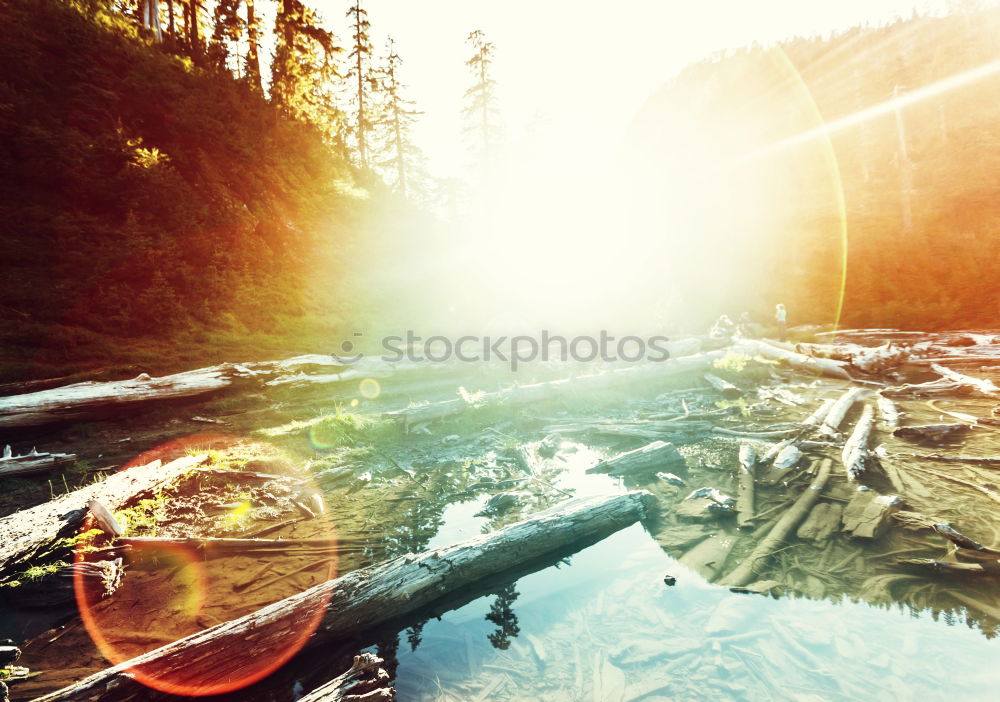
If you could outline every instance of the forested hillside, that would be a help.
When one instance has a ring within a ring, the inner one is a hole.
[[[154,361],[165,350],[172,349],[157,365],[181,364],[185,356],[226,356],[226,349],[242,345],[252,355],[301,342],[305,334],[332,342],[331,330],[358,308],[360,293],[345,277],[378,188],[324,141],[319,129],[270,103],[251,85],[201,55],[197,60],[150,40],[136,22],[97,0],[2,0],[0,58],[0,257],[5,268],[0,280],[0,342],[6,377],[71,370],[92,363]]]
[[[917,328],[995,327],[1000,305],[996,292],[1000,276],[1000,77],[1000,9],[962,11],[947,17],[913,17],[885,26],[856,28],[824,37],[791,39],[773,47],[753,46],[719,55],[689,67],[652,98],[637,121],[632,147],[648,167],[637,174],[643,200],[660,203],[659,220],[678,243],[669,252],[673,278],[721,311],[768,313],[779,300],[790,307],[790,323],[834,322],[839,307],[845,249],[847,260],[841,321],[842,325]]]

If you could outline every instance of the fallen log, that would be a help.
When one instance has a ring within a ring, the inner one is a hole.
[[[75,454],[50,453],[39,453],[34,447],[30,453],[19,456],[14,456],[10,446],[6,445],[4,453],[0,460],[0,477],[15,477],[36,474],[53,470],[61,466],[73,463],[77,458]]]
[[[343,361],[333,356],[308,355],[283,360],[237,364],[229,363],[158,377],[143,373],[131,379],[102,382],[88,381],[0,398],[0,430],[81,420],[119,413],[152,403],[206,396],[230,388],[259,388],[271,383],[280,383],[292,369],[304,366],[343,367]],[[374,368],[368,363],[362,367],[355,366],[325,378],[323,382],[361,378],[376,374],[382,367]],[[303,379],[297,374],[292,379],[297,383]]]
[[[673,444],[662,441],[655,441],[642,447],[615,456],[606,460],[602,461],[587,469],[588,473],[600,472],[616,476],[644,473],[660,470],[671,472],[687,473],[686,461]]]
[[[935,523],[931,527],[934,531],[943,536],[953,543],[958,547],[967,551],[973,551],[988,557],[994,560],[1000,559],[1000,550],[987,547],[969,538],[947,523]]]
[[[888,398],[881,395],[876,396],[876,401],[882,426],[887,430],[891,431],[895,429],[899,426],[900,414],[896,405]]]
[[[751,444],[745,442],[740,445],[739,456],[739,484],[737,496],[737,526],[741,529],[751,528],[754,517],[755,487],[755,475],[757,455],[755,447]]]
[[[363,653],[354,657],[353,665],[344,673],[299,699],[299,702],[390,702],[395,699],[395,690],[390,684],[391,680],[387,672],[381,666],[383,660],[370,653]]]
[[[986,396],[993,397],[1000,395],[1000,389],[988,379],[978,379],[958,372],[938,364],[932,364],[931,368],[945,378],[961,386],[968,387]]]
[[[898,496],[892,495],[880,495],[875,491],[862,486],[855,493],[843,511],[842,520],[842,531],[855,538],[874,539],[881,535],[887,526],[892,515],[902,507],[902,502]]]
[[[481,393],[424,405],[414,406],[387,412],[385,416],[395,420],[408,429],[413,426],[438,420],[457,415],[473,406],[500,403],[510,406],[522,405],[556,398],[566,391],[591,391],[605,389],[634,382],[651,381],[706,370],[729,352],[726,348],[713,351],[670,358],[666,360],[624,367],[591,375],[578,376],[528,385],[516,386],[495,392]]]
[[[845,363],[829,359],[815,358],[794,351],[790,351],[779,347],[773,343],[765,340],[742,340],[736,348],[741,348],[749,351],[750,355],[757,354],[765,358],[786,363],[796,369],[819,375],[848,380],[853,380],[845,369]]]
[[[832,460],[822,459],[819,470],[813,480],[795,502],[780,518],[765,538],[761,540],[753,550],[736,569],[723,579],[722,584],[731,587],[743,586],[755,580],[774,551],[778,549],[788,538],[791,533],[808,514],[824,489],[829,478]]]
[[[849,480],[856,480],[865,470],[868,457],[868,450],[867,446],[874,423],[874,411],[872,405],[866,405],[850,437],[845,443],[841,456],[843,464]]]
[[[821,426],[835,403],[835,401],[831,399],[827,399],[822,402],[812,414],[802,423],[803,427],[817,427]]]
[[[851,387],[838,398],[830,409],[823,423],[820,428],[820,433],[825,436],[836,437],[840,435],[839,428],[849,410],[859,399],[864,390],[856,387]]]
[[[731,383],[711,373],[705,373],[702,378],[726,399],[733,400],[737,399],[743,396],[743,391]]]
[[[892,433],[894,437],[917,441],[942,441],[950,439],[970,429],[968,425],[960,423],[945,424],[917,425],[896,428]]]
[[[80,561],[72,563],[63,563],[53,572],[36,579],[10,582],[3,589],[9,602],[16,608],[37,609],[61,606],[76,603],[75,583],[78,579],[93,601],[111,596],[120,586],[125,574],[121,558],[112,560]]]
[[[245,616],[206,629],[95,674],[75,684],[41,697],[38,701],[143,702],[165,697],[136,681],[136,675],[157,680],[160,686],[187,690],[189,694],[206,694],[232,688],[232,681],[246,680],[284,654],[320,612],[320,621],[312,637],[312,643],[354,636],[390,619],[413,612],[452,592],[529,561],[564,552],[570,545],[598,540],[643,518],[656,501],[648,492],[634,492],[625,494],[572,499],[491,534],[476,537],[447,548],[406,555],[327,581]]]
[[[53,555],[58,558],[67,555],[71,547],[64,542],[78,533],[88,512],[88,501],[97,500],[112,510],[120,509],[138,495],[163,487],[208,460],[206,455],[182,457],[163,466],[158,460],[146,465],[133,467],[110,476],[103,481],[89,485],[45,503],[0,519],[0,541],[3,545],[3,551],[0,555],[0,583],[15,579],[16,573],[25,570],[37,557]]]

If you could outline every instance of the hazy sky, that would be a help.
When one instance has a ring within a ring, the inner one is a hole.
[[[471,83],[465,61],[472,54],[465,40],[470,30],[481,28],[496,45],[495,72],[507,138],[515,149],[527,139],[549,146],[556,154],[587,145],[589,149],[611,148],[647,98],[688,63],[719,50],[796,35],[822,34],[857,23],[881,23],[915,8],[939,10],[947,3],[906,0],[745,0],[617,0],[613,2],[578,0],[372,0],[363,3],[368,11],[376,50],[383,50],[386,35],[392,35],[404,63],[404,78],[423,115],[416,137],[430,159],[431,168],[437,176],[459,175],[468,159],[461,118],[464,91]],[[328,24],[347,42],[346,0],[314,0]]]

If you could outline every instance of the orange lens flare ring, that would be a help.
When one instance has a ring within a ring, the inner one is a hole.
[[[144,652],[201,631],[224,620],[233,619],[294,594],[288,581],[301,570],[319,574],[321,582],[337,577],[336,536],[324,513],[308,523],[322,530],[319,540],[328,541],[328,549],[311,537],[312,552],[260,574],[260,584],[284,581],[285,590],[253,593],[256,582],[245,591],[233,587],[231,566],[213,564],[198,547],[181,543],[130,544],[129,563],[154,562],[155,576],[139,571],[126,576],[116,594],[106,599],[102,587],[76,569],[73,584],[81,621],[101,655],[114,665],[123,665],[126,672],[143,685],[164,693],[187,696],[217,695],[241,689],[269,676],[299,652],[320,624],[332,591],[329,587],[312,597],[302,597],[266,626],[255,626],[252,632],[222,633],[209,645],[195,642],[150,662]],[[167,462],[193,449],[222,448],[239,443],[239,438],[217,434],[202,434],[169,442],[143,454],[127,464],[123,470],[159,459]],[[89,560],[88,540],[80,539],[73,558],[78,563]],[[91,517],[85,520],[80,533],[96,528]],[[216,609],[215,616],[205,614],[208,609]],[[205,655],[208,650],[221,655]],[[250,576],[256,564],[244,576]]]

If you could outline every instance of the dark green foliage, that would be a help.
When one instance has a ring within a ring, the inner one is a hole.
[[[0,249],[5,271],[0,280],[1,345],[8,361],[29,355],[36,360],[57,351],[59,359],[80,358],[79,345],[107,361],[110,349],[126,339],[168,337],[200,329],[238,333],[271,332],[310,311],[311,301],[330,290],[331,269],[348,243],[348,225],[333,233],[330,221],[350,219],[358,201],[346,193],[356,186],[350,171],[312,126],[283,117],[248,86],[217,66],[197,66],[144,39],[129,18],[106,11],[100,2],[53,0],[0,0],[5,37],[0,46],[0,221],[5,222]],[[306,284],[323,278],[322,293]]]

